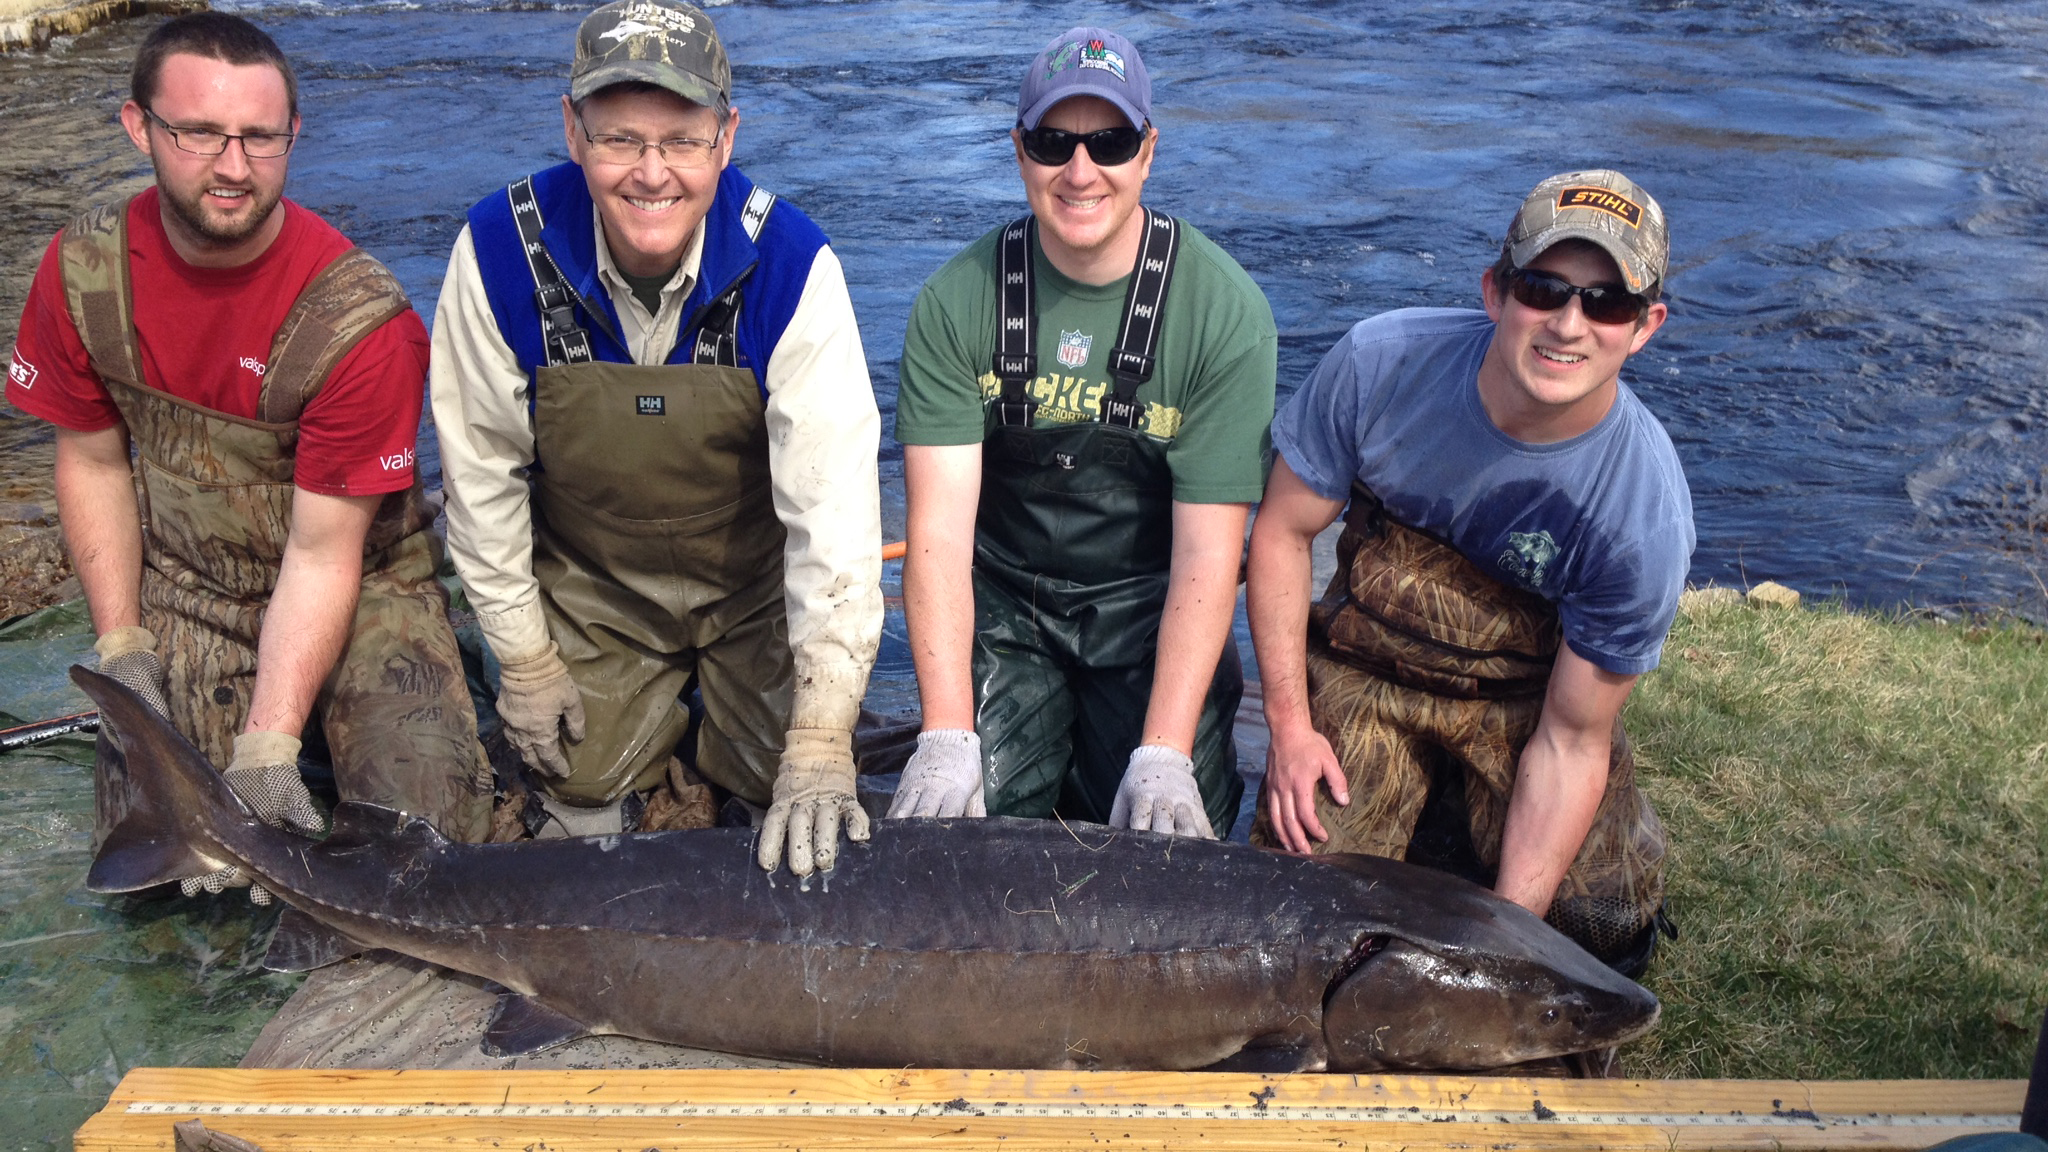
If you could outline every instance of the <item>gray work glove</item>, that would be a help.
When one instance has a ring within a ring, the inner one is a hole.
[[[926,730],[918,736],[917,748],[906,765],[886,818],[986,816],[980,740],[973,730]]]
[[[557,646],[551,642],[541,654],[516,662],[501,663],[501,689],[496,704],[507,738],[530,768],[549,777],[566,778],[571,771],[560,741],[564,730],[571,742],[580,742],[585,734],[585,715],[581,696],[560,656]]]
[[[223,777],[236,794],[266,825],[289,828],[307,835],[318,835],[325,823],[296,767],[302,742],[297,737],[278,732],[258,731],[243,733],[235,738],[233,758]],[[237,866],[230,865],[213,873],[180,881],[181,892],[190,898],[202,890],[217,894],[230,887],[248,886],[251,901],[258,905],[270,905],[273,895],[261,885],[251,882]]]
[[[131,625],[113,628],[97,639],[94,646],[100,672],[132,691],[161,716],[168,716],[165,692],[165,670],[155,650],[157,641],[152,632],[145,628]]]
[[[1110,825],[1186,837],[1217,839],[1193,773],[1193,759],[1167,746],[1146,744],[1134,750],[1114,800]]]
[[[772,794],[772,804],[762,825],[757,858],[762,869],[772,872],[783,862],[786,839],[788,865],[793,875],[806,876],[816,871],[830,871],[836,864],[841,826],[850,840],[865,842],[869,837],[869,822],[855,795],[855,768],[849,731],[801,728],[789,730]]]

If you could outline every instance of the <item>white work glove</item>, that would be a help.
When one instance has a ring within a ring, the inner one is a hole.
[[[551,641],[540,654],[520,661],[501,663],[501,689],[496,704],[507,738],[528,766],[546,776],[565,778],[571,771],[560,741],[565,728],[569,741],[580,742],[585,734],[585,717],[581,696],[559,656],[558,647]]]
[[[132,691],[161,716],[168,716],[165,692],[165,670],[155,650],[157,640],[149,629],[131,625],[114,628],[97,639],[94,646],[100,672]]]
[[[1193,773],[1193,759],[1167,746],[1145,745],[1134,750],[1114,800],[1110,825],[1186,837],[1217,839]]]
[[[855,766],[851,750],[851,733],[841,730],[801,728],[789,730],[772,794],[772,803],[761,829],[757,860],[763,869],[772,872],[783,862],[786,839],[789,871],[801,877],[816,871],[830,871],[836,864],[841,826],[850,840],[865,841],[869,838],[869,822],[855,795]]]
[[[223,777],[236,794],[270,827],[290,828],[308,836],[318,835],[325,823],[296,767],[302,742],[297,737],[278,732],[258,731],[243,733],[235,738],[233,758]],[[189,898],[203,889],[216,895],[228,888],[248,885],[251,902],[266,906],[273,900],[270,891],[248,879],[238,866],[231,865],[212,873],[179,881],[181,892]]]
[[[916,750],[909,759],[887,813],[889,819],[909,817],[986,817],[980,740],[974,731],[942,729],[920,732]]]

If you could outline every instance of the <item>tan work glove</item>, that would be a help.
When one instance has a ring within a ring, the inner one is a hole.
[[[501,663],[501,690],[496,703],[508,739],[528,766],[544,775],[565,779],[571,771],[561,744],[563,730],[571,742],[580,742],[585,734],[585,715],[581,696],[559,656],[558,647],[551,641],[541,654],[517,662]]]
[[[165,670],[155,650],[157,641],[152,632],[145,628],[131,625],[113,628],[97,639],[94,646],[100,672],[132,691],[161,716],[168,716],[165,692]]]
[[[815,871],[830,871],[836,864],[842,820],[847,838],[864,842],[869,838],[869,820],[855,796],[855,766],[851,749],[851,733],[839,729],[790,729],[772,792],[772,803],[762,827],[757,862],[770,873],[783,863],[786,838],[788,866],[793,874],[804,877]]]
[[[279,732],[258,731],[244,733],[235,737],[233,759],[222,777],[266,825],[289,828],[310,836],[318,835],[325,823],[298,771],[297,762],[301,746],[300,738]],[[258,905],[270,905],[273,895],[261,885],[251,882],[238,867],[232,865],[209,874],[180,881],[181,892],[190,898],[202,890],[217,894],[230,887],[248,886],[251,901]]]

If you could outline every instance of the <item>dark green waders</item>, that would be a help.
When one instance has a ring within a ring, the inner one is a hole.
[[[347,251],[305,287],[274,339],[254,421],[179,400],[144,383],[130,308],[124,204],[94,210],[66,229],[61,253],[71,311],[93,365],[120,411],[137,449],[146,521],[141,592],[142,624],[155,634],[166,671],[170,720],[216,765],[227,766],[251,703],[260,635],[290,532],[297,419],[335,366],[358,341],[409,305],[384,266],[359,250]],[[434,576],[442,555],[416,478],[410,490],[386,495],[369,529],[350,639],[314,701],[341,799],[373,803],[423,816],[454,840],[477,841],[489,830],[491,782],[447,609],[447,594]],[[96,846],[126,812],[126,770],[114,733],[102,732],[97,762]]]
[[[784,529],[773,507],[764,399],[752,371],[738,367],[731,333],[739,304],[737,288],[692,319],[695,363],[641,366],[590,360],[586,333],[572,326],[548,331],[551,363],[535,372],[534,569],[549,630],[583,699],[587,736],[562,745],[571,769],[567,778],[540,780],[553,795],[570,804],[596,806],[660,784],[689,719],[679,697],[694,674],[706,706],[695,758],[698,773],[749,801],[766,806],[786,734],[794,677],[784,598]],[[562,277],[545,255],[532,261],[537,284]],[[541,224],[538,209],[515,214],[536,244]],[[773,198],[758,192],[764,203],[753,219],[764,220]],[[557,303],[554,318],[574,314]]]
[[[1148,229],[1110,365],[1117,386],[1102,399],[1102,421],[1044,429],[1031,427],[1035,404],[1024,391],[1035,372],[1036,327],[1030,249],[1036,226],[1028,216],[1005,229],[999,273],[1000,313],[996,374],[1003,382],[996,427],[984,443],[974,579],[977,618],[973,670],[988,814],[1107,820],[1131,752],[1138,746],[1149,701],[1172,548],[1172,483],[1164,446],[1137,430],[1136,388],[1150,373],[1159,307],[1168,288],[1178,232],[1174,221],[1148,210]],[[1231,727],[1242,692],[1242,672],[1234,644],[1226,642],[1201,715],[1192,759],[1208,816],[1219,836],[1228,834],[1242,796]]]

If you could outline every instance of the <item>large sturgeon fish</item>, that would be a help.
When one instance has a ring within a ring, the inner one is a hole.
[[[1461,879],[1364,855],[1297,858],[1238,845],[1020,819],[882,821],[868,846],[848,846],[834,872],[807,885],[756,867],[748,830],[706,830],[493,845],[451,844],[422,821],[368,805],[342,803],[320,842],[260,824],[189,741],[116,682],[80,668],[72,676],[98,704],[125,756],[129,807],[90,869],[92,890],[129,892],[236,863],[289,904],[271,952],[277,967],[309,969],[370,948],[386,948],[493,981],[506,988],[484,1044],[499,1055],[534,1050],[590,1033],[611,1033],[749,1055],[861,1066],[1299,1070],[1483,1069],[1617,1045],[1652,1027],[1659,1003],[1525,910]]]

